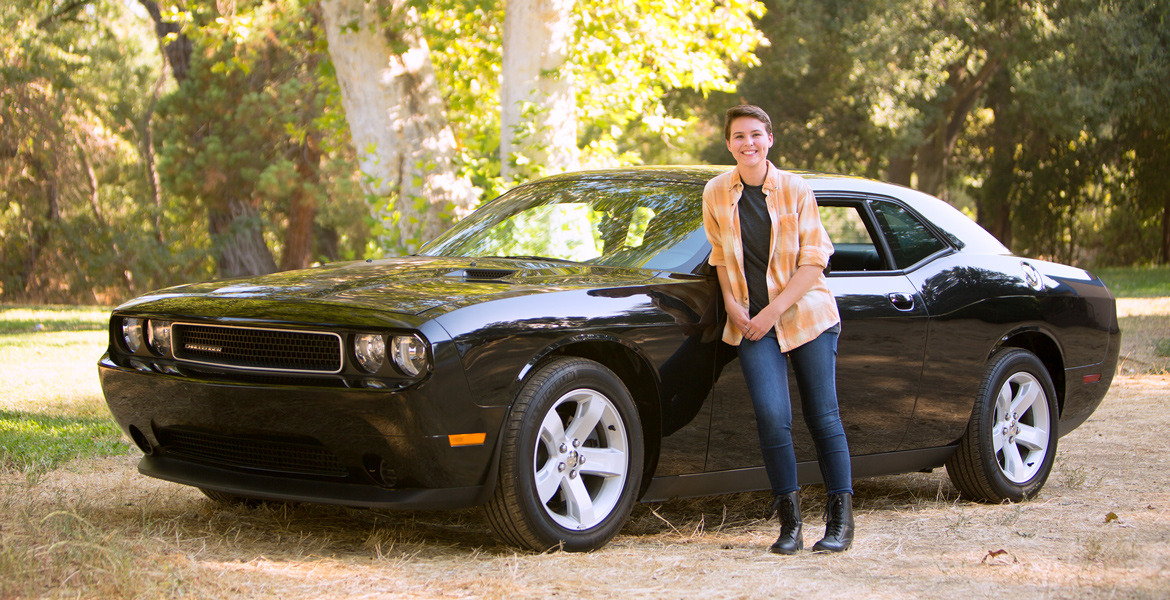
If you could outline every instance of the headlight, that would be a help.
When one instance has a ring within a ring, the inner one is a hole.
[[[171,352],[171,338],[170,323],[165,321],[149,320],[148,337],[151,348],[159,355],[164,356],[168,356]]]
[[[136,318],[124,318],[122,321],[122,329],[123,339],[127,347],[131,353],[137,353],[142,346],[144,340],[143,336],[142,319]]]
[[[384,363],[386,355],[385,342],[383,336],[379,334],[357,334],[354,339],[354,353],[362,369],[369,373],[376,373]]]
[[[393,361],[402,372],[411,377],[419,375],[427,369],[427,358],[425,346],[421,339],[413,335],[405,336],[399,335],[391,339]]]

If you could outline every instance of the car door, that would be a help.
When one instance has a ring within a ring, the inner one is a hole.
[[[891,260],[889,247],[882,238],[868,200],[863,196],[817,194],[822,220],[836,248],[827,282],[837,300],[842,319],[842,332],[839,339],[837,380],[840,411],[856,469],[856,457],[898,450],[913,414],[922,368],[928,321],[922,299],[909,279]],[[738,359],[723,368],[713,390],[711,440],[707,463],[708,472],[762,466],[754,413]],[[804,422],[795,380],[790,371],[789,381],[793,402],[793,440],[802,482],[820,481],[812,438]],[[758,472],[749,477],[754,481],[762,474]]]

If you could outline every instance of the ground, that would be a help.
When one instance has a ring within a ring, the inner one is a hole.
[[[1019,504],[987,505],[962,501],[942,470],[856,481],[857,539],[845,554],[783,557],[766,552],[779,527],[762,519],[769,497],[760,493],[639,505],[619,537],[593,554],[521,553],[496,541],[480,511],[391,513],[316,506],[225,507],[207,500],[194,489],[143,477],[136,472],[137,455],[75,460],[35,478],[12,470],[0,475],[0,596],[373,598],[749,598],[841,597],[864,598],[1170,598],[1170,441],[1170,378],[1151,362],[1165,359],[1129,341],[1123,349],[1122,371],[1100,408],[1084,425],[1060,440],[1053,474],[1037,499]],[[820,538],[824,488],[808,487],[804,492],[807,547]],[[1135,308],[1125,319],[1141,318],[1144,308]]]

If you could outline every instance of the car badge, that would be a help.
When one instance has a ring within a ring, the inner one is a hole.
[[[212,346],[203,344],[189,343],[184,345],[184,348],[190,351],[202,352],[221,353],[223,352],[223,348],[218,346]]]

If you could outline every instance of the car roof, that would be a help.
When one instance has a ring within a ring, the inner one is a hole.
[[[812,190],[820,196],[835,193],[851,195],[883,196],[899,200],[959,242],[965,251],[986,254],[1011,254],[1009,250],[993,236],[956,208],[938,198],[901,185],[856,176],[799,170],[790,170],[806,180]],[[578,171],[551,176],[538,181],[635,179],[703,185],[712,178],[731,169],[730,165],[723,166],[703,165],[679,166],[644,166]]]

